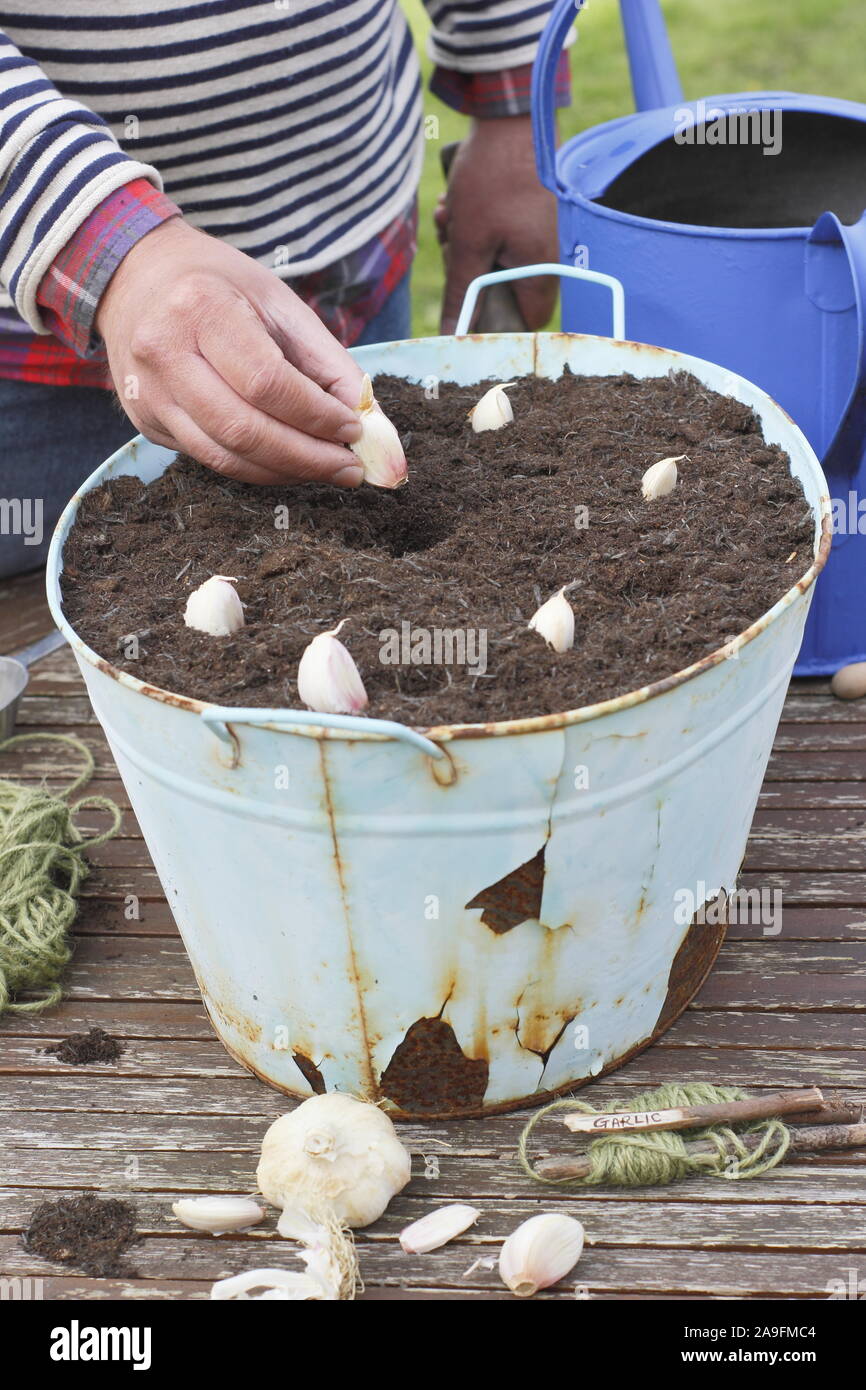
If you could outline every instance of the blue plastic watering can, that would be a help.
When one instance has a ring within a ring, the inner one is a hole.
[[[537,162],[541,181],[558,196],[560,260],[619,277],[625,288],[627,337],[708,358],[756,382],[793,416],[822,460],[834,505],[833,551],[815,596],[794,674],[829,674],[848,662],[866,660],[866,499],[864,452],[866,430],[866,105],[784,92],[728,94],[684,102],[660,7],[655,0],[619,0],[638,112],[587,130],[556,151],[553,103],[554,73],[563,42],[585,0],[558,0],[542,37],[533,74],[533,108]],[[608,332],[609,304],[592,285],[567,280],[562,287],[563,329],[590,333]]]

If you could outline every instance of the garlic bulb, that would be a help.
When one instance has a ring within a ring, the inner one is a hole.
[[[243,606],[233,586],[236,578],[222,575],[214,575],[191,593],[187,600],[183,619],[187,626],[214,636],[228,636],[244,626]]]
[[[687,456],[681,455],[663,459],[649,467],[642,476],[642,493],[645,500],[655,500],[672,492],[676,486],[678,476],[677,463]]]
[[[263,1220],[265,1213],[259,1204],[249,1198],[226,1196],[204,1196],[179,1200],[172,1205],[172,1211],[176,1218],[191,1229],[207,1231],[216,1236],[232,1231],[238,1231],[250,1228]]]
[[[492,387],[480,398],[469,414],[474,433],[500,429],[513,420],[513,411],[511,403],[506,393],[507,389],[515,385],[515,382],[506,382]]]
[[[345,618],[337,627],[317,635],[304,650],[298,667],[297,684],[300,698],[311,710],[341,714],[355,714],[367,708],[368,698],[359,671],[352,657],[337,635],[344,624]]]
[[[397,430],[375,401],[370,375],[364,375],[359,402],[357,409],[362,430],[361,438],[349,446],[362,463],[364,481],[376,486],[392,489],[400,486],[408,481],[407,462]]]
[[[574,645],[575,630],[574,613],[565,596],[565,586],[538,608],[528,624],[529,628],[539,633],[550,647],[559,652],[569,651]]]
[[[544,1213],[529,1219],[520,1225],[504,1242],[499,1257],[499,1272],[503,1281],[517,1296],[527,1297],[558,1282],[574,1267],[581,1255],[584,1241],[584,1229],[580,1222],[566,1214]]]
[[[441,1247],[468,1229],[478,1219],[480,1212],[474,1207],[464,1204],[452,1204],[429,1213],[402,1230],[399,1238],[402,1249],[408,1254],[422,1254]]]
[[[411,1157],[398,1138],[390,1118],[375,1106],[338,1092],[310,1097],[296,1109],[273,1122],[264,1138],[257,1174],[258,1185],[266,1200],[281,1208],[297,1208],[315,1222],[321,1222],[324,1214],[349,1227],[364,1227],[379,1218],[394,1195],[406,1185],[411,1175]]]

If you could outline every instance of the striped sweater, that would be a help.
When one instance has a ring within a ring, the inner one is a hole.
[[[422,155],[422,104],[417,57],[398,0],[200,0],[20,0],[17,9],[0,8],[0,288],[0,307],[12,305],[35,333],[50,331],[37,296],[42,279],[81,226],[116,191],[142,178],[165,191],[192,223],[226,240],[291,279],[321,270],[363,246],[406,211],[418,181]],[[454,74],[488,74],[531,62],[551,0],[426,0],[433,27],[428,47],[435,62]]]

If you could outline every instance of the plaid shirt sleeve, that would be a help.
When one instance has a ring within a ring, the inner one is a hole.
[[[46,330],[69,347],[81,358],[95,357],[105,351],[93,324],[100,298],[113,274],[128,251],[148,232],[169,218],[180,214],[180,209],[146,179],[139,177],[107,196],[81,225],[52,263],[39,285],[37,297]]]
[[[497,71],[467,73],[439,66],[434,67],[430,85],[431,91],[447,105],[462,114],[478,118],[487,118],[528,114],[531,110],[531,89],[532,63]],[[568,56],[563,52],[558,62],[554,91],[554,102],[557,107],[569,106],[571,99],[570,71]]]

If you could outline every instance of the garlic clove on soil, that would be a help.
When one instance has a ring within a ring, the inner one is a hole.
[[[408,1254],[423,1254],[441,1247],[464,1232],[477,1221],[480,1211],[470,1205],[457,1203],[435,1210],[411,1224],[402,1231],[399,1238],[402,1249]]]
[[[499,1273],[504,1283],[519,1297],[528,1297],[564,1278],[579,1260],[584,1244],[584,1227],[576,1219],[563,1214],[544,1213],[524,1221],[504,1242],[499,1258]]]
[[[326,713],[345,714],[357,714],[368,706],[368,697],[356,664],[345,646],[337,638],[345,619],[334,628],[317,635],[304,650],[298,668],[297,683],[300,699],[312,710]]]
[[[528,624],[529,628],[539,633],[548,645],[558,652],[568,651],[574,647],[575,626],[573,609],[565,597],[565,585],[559,591],[538,608]]]
[[[245,1230],[261,1222],[265,1214],[261,1206],[251,1198],[226,1196],[204,1196],[195,1198],[182,1199],[172,1204],[172,1212],[180,1222],[192,1229],[209,1232],[216,1236],[232,1231]]]
[[[400,486],[408,481],[408,469],[404,451],[397,430],[375,401],[370,375],[364,375],[359,402],[357,409],[362,430],[361,438],[349,446],[362,463],[364,481],[375,486],[392,489]]]
[[[648,501],[655,500],[671,493],[676,486],[678,476],[677,463],[687,456],[681,455],[663,459],[652,465],[643,474],[641,486],[644,499]]]
[[[513,421],[513,408],[506,392],[508,388],[514,386],[517,382],[509,382],[496,385],[485,392],[468,414],[474,432],[485,432],[491,430],[498,430]]]
[[[379,1218],[395,1194],[404,1188],[411,1175],[411,1159],[388,1116],[376,1106],[338,1092],[310,1097],[294,1110],[275,1121],[264,1136],[257,1174],[258,1187],[267,1201],[280,1208],[298,1208],[314,1222],[326,1224],[329,1218],[349,1227],[364,1227]]]
[[[229,636],[244,626],[243,606],[233,586],[236,578],[222,575],[214,575],[189,594],[184,613],[184,621],[187,626],[214,636]]]

